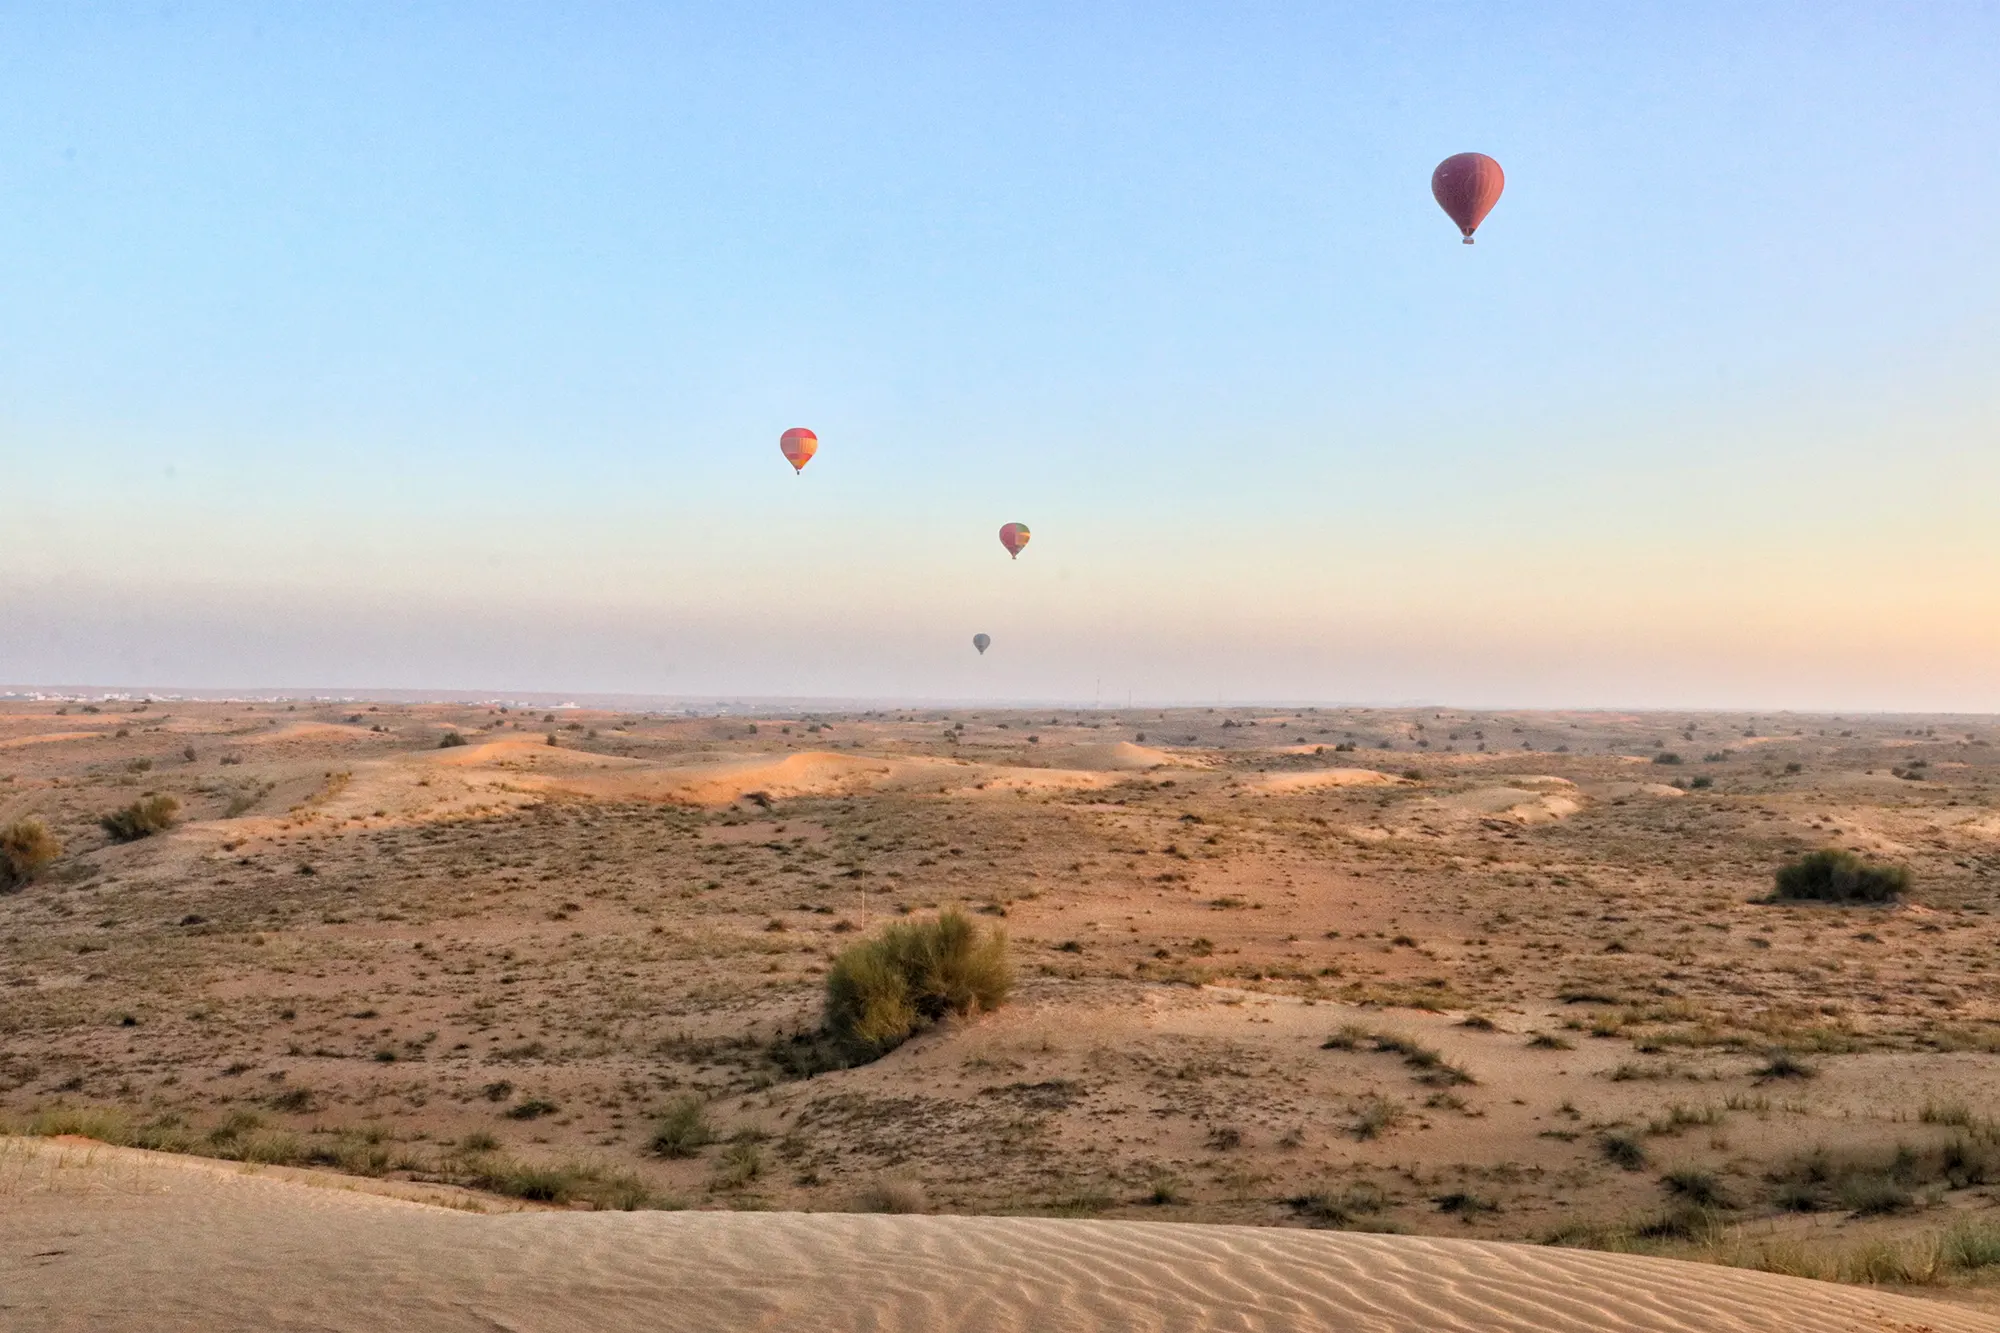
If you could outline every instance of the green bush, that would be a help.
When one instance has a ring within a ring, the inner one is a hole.
[[[462,735],[455,731],[449,731],[439,740],[437,748],[450,748],[464,746],[468,743]]]
[[[986,933],[955,908],[930,921],[889,924],[876,936],[848,948],[834,959],[826,980],[825,1027],[835,1042],[856,1060],[874,1059],[900,1044],[921,1028],[950,1014],[967,1015],[1004,1004],[1013,984],[1005,934],[997,928]]]
[[[18,820],[0,830],[0,891],[21,887],[31,882],[61,855],[62,845],[40,820],[31,817]]]
[[[1775,877],[1777,899],[1841,902],[1889,902],[1908,892],[1913,878],[1907,867],[1872,863],[1846,850],[1829,848],[1808,853],[1781,867]]]
[[[101,817],[100,824],[114,838],[121,841],[131,841],[163,832],[175,824],[180,806],[175,798],[162,794],[145,797],[124,808]]]

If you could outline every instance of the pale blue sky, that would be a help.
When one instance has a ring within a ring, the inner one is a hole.
[[[1357,5],[737,6],[197,5],[0,8],[0,489],[0,641],[0,681],[971,697],[1288,699],[2000,709],[2000,85],[2000,10],[1988,5]],[[1471,148],[1503,162],[1509,189],[1470,249],[1428,197],[1432,165]],[[822,455],[795,481],[775,437],[800,423],[821,433]],[[1031,550],[1010,564],[994,534],[1010,518],[1033,526]]]

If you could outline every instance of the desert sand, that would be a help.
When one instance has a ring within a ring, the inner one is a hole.
[[[1972,1333],[1995,1325],[1972,1311],[1796,1279],[1654,1259],[1464,1240],[1113,1221],[779,1213],[474,1213],[386,1193],[302,1181],[293,1173],[71,1143],[0,1143],[0,1312],[8,1329],[30,1331],[375,1329],[390,1333],[668,1328],[690,1333],[809,1329],[925,1333],[1054,1333],[1071,1330],[1349,1330],[1359,1333],[1726,1333],[1812,1329],[1817,1333]]]
[[[1359,1244],[1358,1232],[1543,1245],[1519,1262],[1570,1264],[1554,1247],[1641,1251],[1900,1289],[1994,1318],[2000,1252],[1962,1241],[2000,1233],[2000,727],[1991,719],[1364,710],[894,710],[858,715],[669,716],[481,705],[105,699],[0,706],[0,824],[34,815],[65,844],[46,874],[0,901],[0,1129],[71,1135],[454,1200],[459,1206],[809,1214],[908,1213],[1271,1229],[1258,1244]],[[790,1039],[814,1027],[831,956],[883,925],[957,904],[1008,935],[1018,986],[1004,1009],[939,1025],[872,1064],[800,1077]],[[1829,845],[1911,867],[1916,886],[1901,904],[1853,908],[1768,901],[1775,866]],[[118,842],[99,817],[151,794],[179,801],[179,821],[158,835]],[[697,1226],[679,1218],[563,1217],[540,1225]],[[664,1147],[660,1126],[691,1112],[698,1130]]]

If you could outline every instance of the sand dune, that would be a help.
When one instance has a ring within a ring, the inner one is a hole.
[[[610,769],[638,769],[655,767],[644,760],[547,745],[544,740],[521,737],[508,737],[418,753],[423,762],[455,768],[473,768],[485,766],[517,767],[527,764],[542,768],[582,771]]]
[[[1247,784],[1252,790],[1267,794],[1280,794],[1334,787],[1381,785],[1395,785],[1403,781],[1393,776],[1370,769],[1352,768],[1334,768],[1304,772],[1271,774],[1262,776]]]
[[[1134,772],[1169,766],[1199,766],[1195,762],[1153,747],[1123,741],[1103,744],[1060,747],[1050,751],[1049,758],[1063,768],[1084,771],[1117,772]]]
[[[908,773],[906,762],[870,757],[846,756],[827,751],[805,751],[773,761],[766,757],[689,769],[667,769],[647,776],[673,798],[704,804],[725,804],[753,791],[764,791],[774,798],[826,794],[869,787]]]
[[[1580,801],[1559,791],[1542,792],[1511,786],[1477,788],[1442,798],[1439,804],[1449,809],[1490,818],[1508,819],[1524,823],[1541,823],[1567,817],[1582,808]]]
[[[397,1333],[437,1330],[843,1330],[1062,1333],[1073,1330],[1340,1330],[1344,1333],[1917,1333],[1972,1333],[1994,1326],[1979,1313],[1850,1288],[1655,1259],[1464,1240],[1156,1223],[826,1214],[516,1212],[488,1217],[387,1196],[123,1150],[15,1141],[0,1156],[0,1293],[8,1328],[25,1332],[360,1329]]]
[[[0,739],[0,748],[16,748],[26,746],[56,743],[74,740],[95,738],[105,733],[101,731],[61,731]]]
[[[372,734],[367,727],[351,724],[312,721],[287,724],[274,731],[228,738],[231,744],[245,746],[259,746],[282,742],[351,740],[372,738]]]
[[[653,801],[713,807],[727,805],[759,791],[773,800],[903,789],[943,792],[1090,789],[1112,785],[1126,773],[1155,767],[1146,757],[1156,753],[1131,745],[1094,747],[1100,754],[1051,756],[1073,761],[1094,757],[1103,767],[1027,767],[931,756],[849,755],[821,749],[784,755],[716,756],[700,762],[677,764],[549,746],[539,739],[509,737],[350,766],[351,781],[325,807],[333,814],[361,814],[383,804],[407,805],[416,782],[427,772],[443,770],[486,801],[523,805],[544,794],[608,801]],[[436,815],[450,808],[435,795],[418,803]]]
[[[1628,799],[1635,796],[1644,796],[1673,799],[1685,796],[1684,790],[1665,783],[1655,782],[1611,782],[1593,786],[1591,794],[1607,799]]]

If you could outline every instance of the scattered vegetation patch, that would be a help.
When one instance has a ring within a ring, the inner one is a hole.
[[[1417,1081],[1430,1086],[1444,1087],[1477,1084],[1477,1079],[1462,1067],[1446,1060],[1440,1052],[1404,1034],[1371,1031],[1355,1025],[1345,1025],[1322,1043],[1322,1049],[1354,1051],[1367,1050],[1398,1054],[1408,1066],[1417,1071]]]

